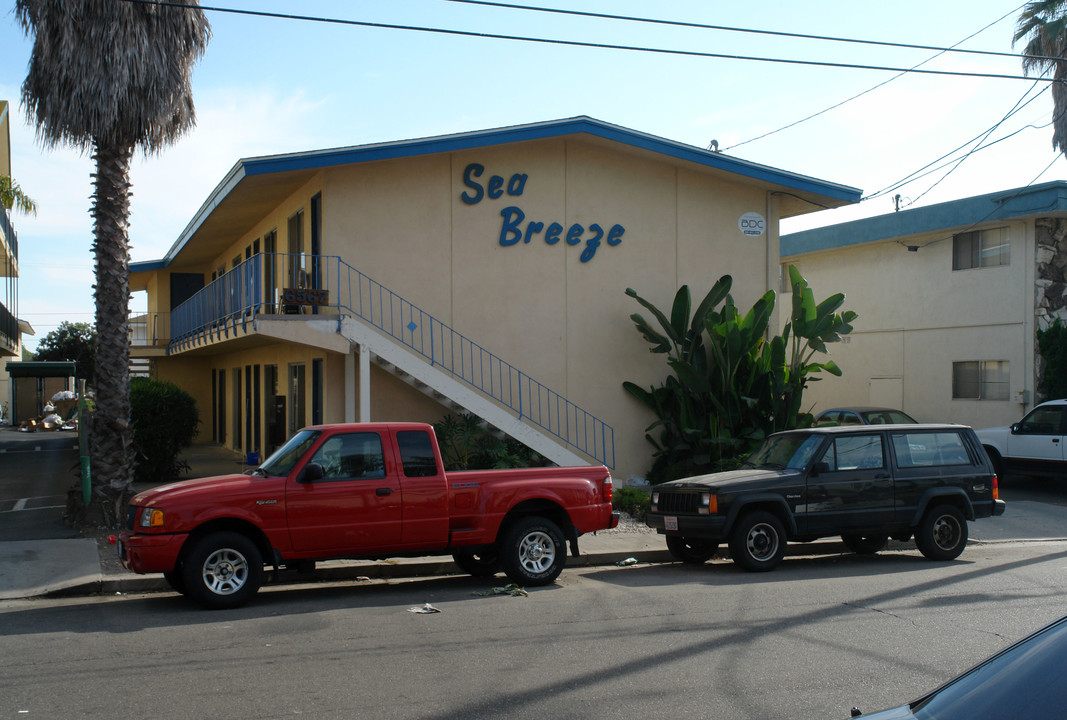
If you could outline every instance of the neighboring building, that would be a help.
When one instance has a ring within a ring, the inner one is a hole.
[[[830,346],[831,356],[843,369],[843,377],[813,384],[806,395],[818,409],[838,405],[878,405],[901,409],[923,421],[950,421],[981,427],[1013,423],[1036,402],[1040,364],[1036,351],[1036,331],[1058,318],[1067,318],[1067,245],[1067,182],[1061,181],[978,196],[787,235],[781,241],[782,267],[795,264],[820,297],[843,291],[847,299],[844,307],[860,314],[846,342]]]
[[[201,438],[243,451],[268,452],[301,426],[320,422],[412,420],[435,422],[451,411],[471,411],[559,463],[605,462],[622,478],[646,473],[652,454],[644,430],[655,419],[621,388],[625,379],[652,386],[667,375],[664,355],[651,355],[628,316],[644,310],[624,293],[628,286],[665,309],[682,283],[703,295],[721,274],[732,274],[737,303],[750,304],[779,281],[779,218],[858,201],[859,191],[581,117],[571,119],[432,138],[241,160],[218,186],[164,258],[131,266],[131,291],[147,291],[148,312],[132,316],[135,358],[150,358],[152,375],[180,384],[195,396],[202,415]]]
[[[18,241],[8,210],[0,204],[0,423],[10,423],[14,405],[14,388],[6,366],[9,359],[20,360],[22,351],[21,332],[32,334],[32,328],[17,319],[18,305]],[[11,177],[10,128],[10,117],[9,106],[6,101],[0,101],[0,175]]]

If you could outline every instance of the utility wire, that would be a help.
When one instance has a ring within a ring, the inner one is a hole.
[[[1031,86],[1012,110],[1008,113],[989,130],[981,133],[901,179],[882,189],[865,196],[862,201],[870,200],[894,191],[913,181],[921,178],[944,167],[944,165],[931,169],[933,165],[952,156],[981,138],[986,137],[1006,120],[1020,111],[1043,94],[1045,89],[1024,102],[1025,97],[1036,87],[1036,83]]]
[[[596,49],[619,50],[655,54],[758,62],[831,68],[899,72],[959,77],[1017,80],[1029,80],[1029,77],[1009,74],[902,68],[901,67],[753,56],[603,43],[502,34],[342,19],[200,5],[199,9],[210,12],[373,28],[398,30],[436,34]],[[183,9],[190,9],[187,5],[161,0],[121,0],[125,2]]]
[[[770,136],[808,121],[872,92],[901,77],[948,52],[956,51],[957,46],[971,39],[1015,13],[1024,5],[1008,13],[956,43],[949,48],[942,49],[936,54],[919,63],[908,70],[899,73],[870,88],[837,103],[829,107],[779,128],[749,139],[734,144],[724,149],[724,152]],[[466,1],[464,0],[449,0],[453,1]]]
[[[800,39],[859,44],[906,49],[934,50],[941,54],[948,52],[1021,59],[1027,56],[1014,53],[956,48],[960,43],[947,48],[936,46],[808,34],[737,27],[658,19],[652,18],[532,6],[482,0],[441,0],[445,2],[575,16],[614,20],[688,28],[743,33]],[[1042,60],[1057,60],[1061,58],[1042,56],[1028,56]],[[1013,10],[996,22],[998,22],[1022,9],[1025,4]]]

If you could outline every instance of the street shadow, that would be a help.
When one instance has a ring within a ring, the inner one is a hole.
[[[493,589],[507,586],[510,581],[503,577],[475,578],[466,575],[398,580],[350,581],[339,580],[292,585],[264,585],[248,605],[230,610],[208,610],[182,595],[167,592],[124,596],[120,598],[98,596],[85,598],[58,599],[46,606],[36,601],[27,601],[26,607],[18,607],[20,601],[9,601],[7,610],[0,612],[0,637],[37,634],[44,628],[51,632],[128,634],[150,629],[177,628],[276,617],[294,617],[338,610],[352,610],[392,607],[401,612],[431,604],[480,603],[515,599],[503,593],[494,594]],[[530,595],[563,591],[560,585],[525,588]]]

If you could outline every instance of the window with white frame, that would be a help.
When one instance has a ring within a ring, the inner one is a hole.
[[[1010,240],[1007,226],[983,230],[960,233],[953,236],[953,270],[1002,266],[1010,264]]]
[[[1009,400],[1009,361],[963,361],[953,363],[953,399],[1002,400]]]

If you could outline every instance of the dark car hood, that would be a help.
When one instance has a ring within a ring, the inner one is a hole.
[[[801,471],[793,469],[748,468],[718,473],[689,477],[662,483],[654,487],[658,490],[697,488],[717,489],[724,486],[728,486],[732,489],[761,486],[767,483],[772,483],[789,478],[798,478],[802,475]]]

